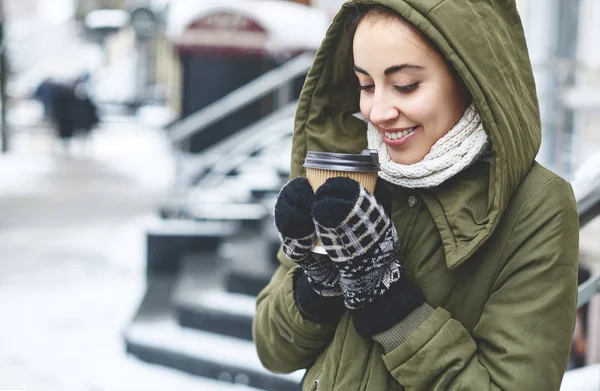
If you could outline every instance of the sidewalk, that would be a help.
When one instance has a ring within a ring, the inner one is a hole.
[[[18,132],[13,139],[13,152],[0,158],[0,308],[3,320],[0,335],[0,389],[20,389],[30,391],[74,391],[191,390],[208,389],[197,378],[140,362],[124,353],[121,332],[134,312],[144,290],[144,223],[153,217],[158,203],[169,181],[172,167],[166,143],[159,130],[142,128],[134,123],[113,123],[100,128],[88,151],[67,157],[54,153],[54,141],[49,132]]]

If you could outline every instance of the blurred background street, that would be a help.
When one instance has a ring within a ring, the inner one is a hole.
[[[315,51],[342,0],[205,0],[0,0],[2,19],[0,205],[0,390],[54,391],[197,390],[296,390],[303,373],[272,375],[262,368],[252,346],[250,331],[255,295],[267,282],[276,265],[274,253],[279,243],[270,220],[274,197],[287,179],[294,105]],[[519,6],[530,47],[544,123],[544,144],[537,159],[572,182],[577,189],[582,225],[580,246],[582,271],[586,277],[600,274],[600,130],[600,3],[596,0],[548,0],[545,9],[532,0],[519,0]],[[596,294],[581,310],[579,344],[562,391],[600,391],[600,295]],[[251,253],[253,264],[235,261]]]
[[[130,120],[104,124],[97,132],[87,150],[70,157],[62,156],[50,129],[21,130],[15,137],[11,153],[0,158],[0,282],[0,307],[4,315],[0,335],[0,389],[47,390],[133,390],[198,389],[197,383],[185,375],[154,367],[125,356],[121,334],[131,318],[144,291],[144,222],[154,215],[159,197],[164,194],[171,164],[164,137],[159,130],[140,126]]]

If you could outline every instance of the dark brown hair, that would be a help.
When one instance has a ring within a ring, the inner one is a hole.
[[[360,22],[366,17],[372,18],[376,21],[380,20],[389,19],[396,20],[407,26],[410,26],[415,33],[427,44],[439,51],[436,45],[418,29],[396,11],[386,6],[379,4],[355,4],[349,12],[351,12],[345,24],[345,31],[349,34],[351,44],[353,41],[353,37]]]
[[[346,31],[353,37],[359,23],[368,15],[379,19],[392,18],[408,23],[403,17],[394,10],[386,6],[379,4],[355,4],[353,8],[349,10],[350,14],[346,22]]]

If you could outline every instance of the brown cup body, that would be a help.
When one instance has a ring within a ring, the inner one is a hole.
[[[330,170],[311,168],[307,167],[306,170],[307,178],[313,190],[316,191],[327,179],[335,177],[347,177],[358,182],[370,192],[374,192],[378,174],[377,172],[366,172],[346,171]]]

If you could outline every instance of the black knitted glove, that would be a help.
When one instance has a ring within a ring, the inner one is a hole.
[[[355,327],[360,335],[367,337],[387,329],[402,319],[423,302],[423,295],[418,287],[402,277],[402,269],[397,257],[399,247],[397,231],[380,202],[357,182],[347,178],[330,178],[316,192],[312,211],[317,233],[325,249],[340,272],[340,283],[343,293],[345,306],[353,311]],[[378,182],[377,189],[381,192],[384,184]]]
[[[321,296],[328,297],[343,295],[339,284],[339,274],[327,255],[316,254],[311,251],[316,241],[315,227],[310,213],[314,198],[314,193],[307,179],[299,177],[291,181],[283,187],[278,196],[274,211],[275,223],[281,238],[285,255],[301,267],[314,291]]]

